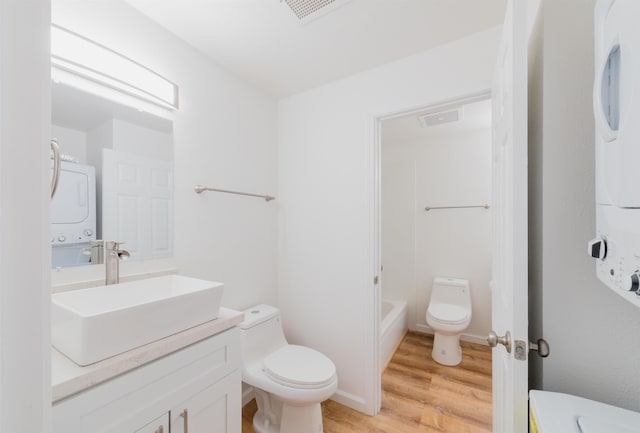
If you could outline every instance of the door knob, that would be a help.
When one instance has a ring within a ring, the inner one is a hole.
[[[511,353],[511,336],[508,330],[505,335],[501,337],[497,335],[494,331],[490,331],[488,336],[487,341],[490,347],[495,347],[499,344],[505,346],[507,353]]]
[[[530,342],[529,345],[529,349],[532,350],[537,351],[538,355],[543,358],[548,357],[550,352],[549,345],[546,340],[542,339],[538,339],[536,343]]]

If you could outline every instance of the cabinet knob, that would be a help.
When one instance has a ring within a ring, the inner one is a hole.
[[[155,433],[164,433],[164,428],[161,424],[158,429],[155,430]]]

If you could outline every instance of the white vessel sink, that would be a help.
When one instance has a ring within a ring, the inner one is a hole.
[[[79,365],[85,366],[217,318],[224,284],[176,275],[160,277],[112,285],[52,294],[52,345]]]

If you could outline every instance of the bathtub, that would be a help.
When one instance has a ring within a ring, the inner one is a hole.
[[[383,299],[381,305],[381,318],[379,340],[379,349],[380,369],[381,373],[391,357],[407,331],[407,303],[404,301],[395,301]]]

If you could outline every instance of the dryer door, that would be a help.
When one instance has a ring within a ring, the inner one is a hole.
[[[89,217],[89,178],[87,174],[68,168],[61,170],[60,174],[58,190],[52,201],[51,208],[51,224],[75,224],[80,223]]]
[[[640,206],[640,171],[637,164],[640,159],[640,59],[640,27],[637,22],[637,18],[640,14],[640,3],[636,0],[602,0],[596,11],[594,103],[594,113],[596,121],[596,165],[597,177],[596,200],[598,204],[611,205],[627,208]]]

